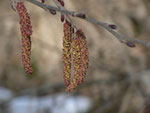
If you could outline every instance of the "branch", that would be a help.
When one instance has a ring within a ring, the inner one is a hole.
[[[80,13],[72,11],[67,11],[69,10],[61,9],[56,7],[50,6],[52,5],[47,5],[37,1],[38,0],[26,0],[29,2],[35,5],[44,9],[45,10],[51,12],[49,11],[53,10],[64,13],[64,14],[69,15],[73,17],[76,17],[87,21],[94,24],[100,26],[98,27],[103,27],[105,29],[113,35],[116,36],[114,37],[120,41],[120,42],[125,44],[130,47],[135,47],[135,43],[138,44],[145,46],[149,48],[150,48],[150,42],[142,41],[143,40],[138,40],[134,38],[130,38],[126,36],[124,36],[120,34],[113,30],[115,29],[115,28],[109,24],[99,21],[93,18],[89,17],[85,14],[84,13]]]

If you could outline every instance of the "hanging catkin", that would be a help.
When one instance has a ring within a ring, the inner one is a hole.
[[[67,87],[70,83],[71,73],[71,44],[72,30],[71,24],[67,21],[64,23],[64,30],[63,45],[63,63],[64,67],[63,71],[65,84]]]
[[[30,60],[31,50],[31,42],[32,28],[30,18],[26,9],[23,3],[24,2],[18,2],[16,8],[18,12],[20,19],[20,27],[22,38],[22,60],[24,68],[27,73],[32,74],[33,70],[32,69]]]
[[[76,33],[76,37],[74,38],[72,38],[72,55],[74,70],[73,75],[74,73],[72,80],[70,84],[66,89],[67,92],[72,91],[79,85],[83,82],[83,80],[85,77],[89,63],[88,54],[87,43],[86,38],[84,34],[81,30],[78,30]]]

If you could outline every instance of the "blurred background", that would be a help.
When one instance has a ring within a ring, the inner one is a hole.
[[[90,56],[89,54],[90,65],[84,83],[71,93],[66,93],[64,83],[63,76],[62,53],[63,24],[60,21],[60,12],[55,16],[32,4],[27,2],[25,4],[30,14],[33,28],[32,43],[32,65],[34,69],[34,72],[32,76],[26,74],[23,68],[21,60],[21,37],[19,23],[19,19],[17,13],[12,10],[9,0],[0,0],[0,113],[141,113],[143,108],[148,103],[145,103],[150,93],[150,50],[138,44],[136,48],[130,48],[116,40],[111,34],[102,28],[97,27],[97,26],[77,18],[73,18],[75,24],[85,32],[87,38]],[[118,31],[123,34],[128,36],[135,37],[140,40],[150,41],[150,0],[65,0],[66,9],[85,13],[91,17],[104,22],[116,24],[119,28]],[[54,5],[51,0],[46,0],[46,4]]]

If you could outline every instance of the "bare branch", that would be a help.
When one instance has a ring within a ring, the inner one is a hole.
[[[64,13],[65,14],[70,15],[70,16],[79,18],[87,21],[94,24],[100,26],[98,27],[102,27],[108,31],[117,38],[120,42],[125,44],[130,47],[135,47],[135,43],[138,44],[145,46],[149,48],[150,46],[150,42],[147,41],[146,43],[146,41],[138,40],[134,38],[130,38],[126,36],[122,35],[121,34],[116,32],[112,27],[109,26],[111,25],[97,20],[93,18],[89,17],[85,14],[84,13],[80,13],[72,11],[70,11],[63,9],[58,8],[50,5],[44,4],[40,2],[39,2],[36,0],[26,0],[29,2],[44,9],[44,10],[49,11],[53,10]]]

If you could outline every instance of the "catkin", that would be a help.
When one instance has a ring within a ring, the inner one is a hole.
[[[83,80],[85,77],[88,67],[89,64],[88,51],[86,38],[84,34],[81,30],[78,30],[76,33],[76,37],[74,38],[72,38],[72,55],[74,70],[73,75],[74,73],[73,78],[70,84],[66,89],[66,91],[70,92],[71,91],[72,91],[79,85],[83,82]]]
[[[33,70],[32,69],[30,60],[31,50],[31,42],[32,28],[30,18],[26,9],[23,3],[24,2],[18,2],[16,8],[18,12],[20,19],[20,27],[22,38],[22,61],[24,68],[24,69],[27,73],[32,74]]]
[[[67,21],[64,23],[64,30],[63,45],[63,63],[64,67],[63,71],[65,84],[67,87],[70,83],[71,75],[71,44],[72,30],[71,24]]]

